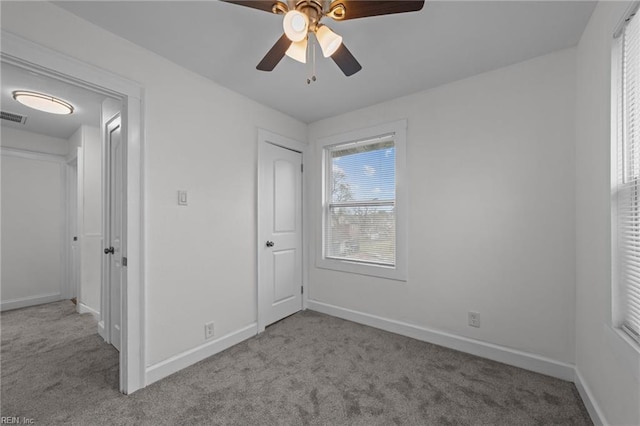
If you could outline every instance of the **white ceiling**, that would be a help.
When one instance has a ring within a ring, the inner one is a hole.
[[[4,126],[37,133],[64,139],[69,139],[82,124],[99,127],[101,112],[101,104],[106,96],[45,76],[31,72],[3,62],[0,69],[1,86],[0,109],[4,111],[27,116],[26,124],[15,123],[3,119],[0,125]],[[59,115],[42,112],[26,107],[13,99],[12,94],[16,90],[27,90],[40,92],[60,98],[72,104],[75,109],[72,115]]]
[[[271,73],[256,71],[255,66],[282,34],[281,17],[253,9],[216,1],[73,1],[55,3],[73,13],[235,91],[305,122],[312,122],[393,98],[434,87],[561,49],[576,45],[595,6],[595,2],[562,1],[428,2],[420,12],[365,18],[341,22],[325,21],[344,38],[345,44],[362,65],[364,70],[350,77],[345,77],[331,59],[326,59],[318,52],[316,70],[317,82],[306,85],[308,67],[285,57]]]

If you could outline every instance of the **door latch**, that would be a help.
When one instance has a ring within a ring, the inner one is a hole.
[[[272,241],[267,241],[266,244],[267,247],[272,247],[276,244]]]
[[[110,248],[105,248],[104,251],[105,254],[114,254],[114,247],[108,247]]]

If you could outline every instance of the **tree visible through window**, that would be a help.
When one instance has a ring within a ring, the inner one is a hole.
[[[327,200],[325,216],[325,258],[336,259],[387,266],[396,266],[396,213],[395,208],[396,192],[395,145],[392,135],[369,141],[363,141],[334,146],[327,149]]]

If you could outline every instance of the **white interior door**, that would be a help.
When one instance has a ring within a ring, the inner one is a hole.
[[[260,229],[259,241],[258,316],[260,331],[266,326],[302,309],[302,157],[301,153],[265,142],[261,144],[260,151],[259,201]]]
[[[70,240],[70,259],[69,286],[69,292],[66,298],[77,298],[79,293],[78,289],[80,282],[80,250],[78,236],[79,236],[78,223],[78,168],[77,158],[68,163],[68,169],[69,176],[68,180],[69,184],[68,188],[69,206],[68,210],[69,216],[69,222],[68,227],[69,231],[67,236]]]
[[[108,274],[109,316],[109,325],[110,342],[116,349],[120,350],[121,336],[121,295],[123,264],[122,242],[123,230],[123,202],[124,198],[123,173],[123,165],[124,159],[121,132],[121,121],[119,115],[107,124],[107,128],[108,178],[108,194],[107,199],[108,205],[107,209],[108,217],[107,222],[108,228],[105,253],[107,257],[106,265]]]

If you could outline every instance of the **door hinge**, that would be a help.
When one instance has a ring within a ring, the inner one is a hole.
[[[301,286],[301,294],[304,294],[304,288],[305,287]]]
[[[303,164],[301,164],[301,172],[305,171],[303,169]]]
[[[127,257],[122,257],[122,264],[123,266],[127,266]]]

